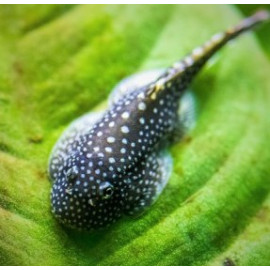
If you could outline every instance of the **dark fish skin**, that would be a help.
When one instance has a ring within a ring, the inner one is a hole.
[[[259,11],[252,16],[244,20],[235,27],[214,36],[202,46],[195,49],[192,53],[163,72],[154,80],[134,89],[128,91],[119,98],[104,112],[87,115],[76,120],[66,131],[59,140],[53,150],[49,162],[49,174],[53,184],[51,194],[52,212],[59,221],[67,226],[81,230],[91,230],[106,227],[113,223],[124,215],[135,215],[139,214],[152,205],[164,188],[169,178],[172,167],[172,162],[170,155],[166,152],[166,148],[172,140],[172,136],[181,124],[179,113],[179,107],[186,90],[195,76],[214,53],[221,49],[227,42],[261,22],[270,17],[266,11]]]

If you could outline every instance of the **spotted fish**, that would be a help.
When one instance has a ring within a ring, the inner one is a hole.
[[[269,14],[264,11],[260,11],[245,19],[235,27],[213,36],[209,41],[167,69],[155,70],[137,74],[125,79],[116,86],[111,96],[109,107],[106,111],[86,114],[73,122],[62,135],[54,147],[49,160],[49,174],[53,185],[51,193],[52,212],[61,223],[69,227],[81,230],[92,230],[109,226],[124,215],[139,215],[154,203],[168,182],[172,169],[172,159],[166,148],[173,142],[186,134],[195,125],[195,103],[193,95],[187,90],[192,80],[214,53],[235,37],[268,18]]]

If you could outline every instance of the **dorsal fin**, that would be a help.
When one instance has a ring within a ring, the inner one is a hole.
[[[170,88],[170,86],[174,84],[178,92],[183,92],[195,76],[201,69],[208,60],[219,50],[231,40],[237,37],[244,32],[245,32],[264,21],[268,20],[270,16],[269,12],[262,10],[257,12],[251,16],[244,19],[238,24],[234,27],[230,28],[224,32],[219,33],[215,35],[203,45],[194,49],[194,50],[180,61],[176,62],[163,73],[154,83],[150,85],[147,95],[154,99],[160,91],[166,88]]]

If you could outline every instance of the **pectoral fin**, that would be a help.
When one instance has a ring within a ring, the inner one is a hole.
[[[167,151],[161,151],[151,155],[134,171],[129,173],[127,181],[128,185],[125,196],[125,213],[128,215],[138,215],[142,213],[157,200],[157,199],[166,185],[170,177],[172,170],[172,159],[170,155]]]

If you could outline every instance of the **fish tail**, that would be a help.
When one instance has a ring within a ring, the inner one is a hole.
[[[238,24],[235,26],[226,30],[226,31],[216,34],[209,40],[204,44],[200,47],[196,48],[188,55],[182,60],[180,62],[176,62],[173,66],[176,70],[176,72],[178,67],[180,73],[182,68],[182,70],[195,68],[200,67],[206,63],[213,55],[230,41],[234,39],[243,33],[249,30],[263,22],[270,19],[270,13],[265,10],[260,10],[251,16],[244,19]]]
[[[149,94],[155,96],[157,90],[164,86],[164,84],[176,83],[181,85],[180,89],[184,90],[186,86],[190,83],[195,76],[201,69],[208,60],[218,51],[231,40],[232,40],[240,35],[245,32],[260,24],[261,23],[270,19],[270,13],[265,10],[260,10],[255,13],[251,16],[244,19],[237,25],[224,31],[214,35],[211,39],[201,46],[196,48],[189,54],[180,61],[176,62],[170,67],[166,70],[164,74],[157,80],[152,89],[150,89]]]

